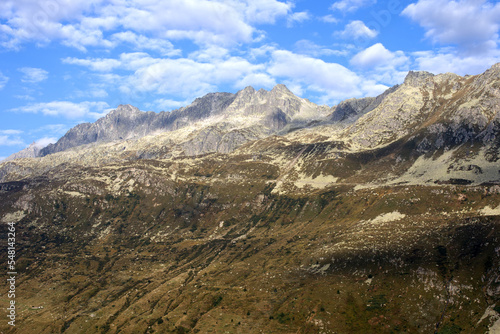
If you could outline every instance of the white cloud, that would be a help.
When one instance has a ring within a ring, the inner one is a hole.
[[[148,53],[140,52],[135,52],[131,53],[121,53],[118,59],[108,58],[88,58],[84,59],[72,57],[68,57],[61,60],[64,63],[86,67],[97,72],[111,72],[117,69],[121,69],[133,71],[146,67],[159,61],[162,58],[153,58]],[[108,76],[116,79],[121,77],[110,73]],[[115,81],[113,80],[109,82]]]
[[[395,55],[384,47],[381,43],[378,43],[360,52],[353,57],[350,64],[360,67],[365,68],[372,68],[387,64],[391,62],[395,59]]]
[[[374,97],[375,97],[381,94],[389,88],[391,87],[389,86],[377,83],[375,80],[371,80],[369,79],[364,81],[362,86],[365,93],[365,96]],[[397,82],[401,84],[402,81]]]
[[[154,33],[161,37],[176,39],[190,39],[199,44],[229,44],[237,42],[251,42],[254,28],[245,20],[242,12],[237,11],[235,7],[228,3],[214,1],[198,0],[158,2],[136,0],[133,6],[122,10],[120,22],[124,28],[143,33],[148,32]]]
[[[450,72],[462,75],[468,74],[473,75],[482,73],[494,64],[500,62],[500,52],[498,51],[487,56],[477,55],[462,56],[452,50],[446,49],[438,51],[425,51],[412,53],[417,65],[417,69],[431,72],[436,74]]]
[[[110,72],[121,65],[121,61],[114,59],[104,59],[100,58],[100,59],[93,58],[81,59],[72,57],[68,57],[61,60],[63,63],[82,66],[87,67],[94,71],[105,72]]]
[[[218,85],[231,85],[237,89],[250,85],[257,85],[267,87],[275,82],[265,71],[265,64],[253,64],[244,58],[231,56],[225,48],[211,47],[191,54],[186,58],[155,58],[145,53],[125,53],[120,55],[118,59],[86,59],[66,58],[63,62],[84,66],[96,71],[101,72],[109,68],[105,64],[112,64],[114,69],[125,70],[130,73],[120,76],[109,72],[98,76],[99,80],[108,87],[119,87],[120,92],[133,100],[142,93],[169,94],[185,99],[198,97],[206,93],[217,90]]]
[[[93,35],[94,31],[88,30],[76,23],[74,26],[70,24],[65,25],[59,22],[77,21],[82,18],[84,13],[87,13],[97,6],[102,2],[102,0],[76,1],[65,0],[51,1],[39,1],[29,0],[23,1],[5,0],[0,3],[0,18],[5,22],[1,29],[4,41],[1,45],[7,48],[17,48],[27,41],[34,41],[40,44],[44,44],[49,43],[52,39],[57,39],[69,41],[73,38],[72,34],[79,32],[78,38],[83,39],[84,37]]]
[[[378,35],[378,31],[369,29],[362,21],[356,20],[346,25],[344,30],[338,33],[339,36],[346,39],[373,39]]]
[[[314,57],[325,56],[346,56],[349,52],[346,50],[341,50],[343,51],[330,49],[319,45],[309,40],[298,40],[294,45],[297,53],[302,54],[309,55]]]
[[[42,69],[38,68],[26,67],[25,67],[17,69],[22,73],[23,73],[23,77],[21,79],[22,82],[29,83],[37,83],[46,80],[48,77],[48,72]]]
[[[242,78],[236,82],[235,87],[241,88],[249,86],[260,88],[267,88],[274,87],[277,83],[274,78],[266,73],[259,72],[257,73],[250,73]]]
[[[10,79],[1,72],[0,73],[0,90],[3,89],[9,80]]]
[[[245,16],[249,22],[254,23],[263,23],[274,24],[277,18],[285,16],[291,11],[292,6],[290,2],[283,2],[272,0],[273,1],[265,0],[249,0],[245,1],[232,1],[236,9],[243,4],[243,9],[245,13]]]
[[[131,44],[138,50],[149,50],[156,51],[163,56],[173,56],[180,55],[181,51],[174,48],[173,44],[169,41],[157,38],[149,38],[143,35],[140,35],[130,31],[126,31],[122,32],[116,33],[111,36],[111,40],[118,42],[125,42]]]
[[[387,89],[390,86],[401,83],[404,79],[410,67],[410,58],[402,51],[398,51],[392,52],[385,48],[380,42],[360,52],[353,57],[349,63],[363,71],[363,75],[367,81],[367,84],[373,88],[365,88],[365,90],[371,90],[378,91]]]
[[[17,135],[12,135],[6,134],[8,135],[0,135],[0,146],[12,146],[25,145],[25,144],[21,138]]]
[[[300,86],[302,91],[311,91],[322,94],[323,103],[330,103],[336,100],[362,95],[364,93],[360,89],[360,84],[362,80],[358,75],[341,65],[336,63],[328,63],[323,60],[303,55],[295,54],[289,51],[281,50],[275,50],[272,55],[272,59],[268,71],[271,75],[279,79],[286,80],[293,85]]]
[[[259,58],[263,58],[268,59],[272,53],[274,51],[278,49],[278,45],[276,44],[266,44],[256,48],[251,49],[248,53],[248,58],[254,60],[258,59]]]
[[[57,142],[58,138],[54,137],[44,137],[35,141],[36,146],[40,147],[38,148],[43,148],[52,143],[53,143]]]
[[[25,94],[26,95],[14,95],[15,98],[23,100],[35,100],[35,98],[33,96]]]
[[[146,103],[146,107],[154,110],[161,111],[168,111],[180,108],[188,105],[192,102],[187,100],[185,101],[177,101],[170,99],[157,99],[150,103]]]
[[[370,6],[376,3],[376,0],[340,0],[342,1],[337,1],[331,5],[330,9],[332,10],[336,10],[350,12],[354,11],[360,8]]]
[[[288,27],[292,27],[295,23],[301,23],[311,19],[311,18],[310,14],[306,11],[302,11],[304,12],[297,12],[290,15],[287,19],[287,25]]]
[[[457,1],[445,0],[419,0],[418,2],[410,5],[403,10],[402,14],[417,22],[426,29],[426,37],[436,43],[457,45],[463,50],[471,54],[477,54],[487,52],[496,49],[498,38],[498,33],[500,26],[500,3],[494,4],[488,1],[482,0],[461,0]]]
[[[126,82],[121,88],[123,92],[133,91],[154,92],[158,94],[169,94],[187,97],[196,97],[217,89],[217,85],[222,84],[232,84],[236,83],[235,88],[243,88],[236,85],[247,84],[253,84],[252,80],[256,73],[263,73],[264,69],[263,65],[255,65],[242,58],[236,57],[228,57],[230,58],[220,60],[216,59],[212,62],[201,62],[191,59],[158,59],[151,65],[138,69]]]
[[[322,17],[321,16],[321,20],[328,23],[337,23],[338,21],[339,20],[332,15],[327,15]]]
[[[54,101],[46,103],[37,103],[17,108],[11,109],[11,111],[18,112],[41,114],[48,116],[62,116],[70,119],[85,118],[92,118],[96,119],[103,116],[107,113],[109,106],[106,102],[85,102],[77,103],[66,101]]]
[[[363,75],[359,75],[339,64],[327,62],[316,57],[324,55],[346,56],[345,52],[327,49],[307,40],[303,40],[296,44],[299,53],[278,49],[273,45],[265,45],[256,49],[251,49],[247,55],[249,59],[260,59],[254,63],[242,57],[233,56],[227,49],[214,46],[191,53],[187,58],[156,58],[146,53],[123,53],[116,60],[115,69],[128,72],[120,75],[99,71],[101,64],[107,63],[108,59],[67,59],[63,61],[88,67],[96,71],[94,82],[98,82],[108,89],[118,89],[122,100],[126,103],[137,101],[149,96],[150,106],[155,109],[171,109],[181,106],[178,101],[190,101],[207,93],[220,90],[220,86],[229,86],[237,90],[251,85],[257,88],[271,88],[277,83],[284,83],[297,94],[309,93],[321,103],[333,103],[346,98],[363,96],[381,91],[389,80],[384,78],[383,84]],[[397,52],[391,60],[398,62],[400,58]]]
[[[24,132],[20,130],[7,129],[9,130],[0,130],[0,134],[7,135],[18,135]]]
[[[84,51],[89,47],[113,48],[122,43],[131,43],[140,50],[154,50],[166,55],[176,52],[166,39],[189,39],[201,45],[213,44],[228,45],[244,42],[252,42],[257,31],[255,24],[274,23],[278,18],[287,16],[292,7],[292,3],[273,0],[190,0],[180,1],[118,0],[111,2],[100,0],[71,0],[46,1],[24,0],[26,1],[4,0],[0,4],[0,29],[1,45],[6,48],[18,48],[28,41],[43,45],[57,40],[65,45]]]
[[[195,60],[198,62],[213,62],[216,60],[221,60],[229,57],[230,55],[229,50],[225,48],[216,46],[209,46],[211,47],[204,48],[191,53],[188,56],[189,59]]]
[[[33,131],[36,132],[40,132],[49,133],[53,136],[57,135],[58,136],[65,134],[65,133],[72,127],[66,124],[49,124],[41,127]]]

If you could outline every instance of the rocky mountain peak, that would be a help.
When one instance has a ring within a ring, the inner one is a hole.
[[[246,87],[242,90],[238,92],[238,95],[253,95],[257,92],[256,91],[252,86],[248,86]]]
[[[293,94],[284,84],[277,84],[270,92],[277,93]]]
[[[29,146],[22,150],[9,156],[2,161],[7,161],[24,158],[33,158],[38,156],[40,151],[42,147],[38,144],[34,142],[29,145]]]
[[[434,77],[434,74],[424,71],[409,71],[405,79],[404,84],[406,84],[410,86],[418,87],[422,87],[427,81],[429,79]]]
[[[109,117],[124,116],[130,118],[134,118],[144,113],[136,107],[129,104],[121,104],[115,109],[109,112],[108,115]]]

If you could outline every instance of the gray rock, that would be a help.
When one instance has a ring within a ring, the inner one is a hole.
[[[31,144],[26,148],[20,151],[9,156],[3,160],[3,162],[12,160],[16,159],[27,158],[33,158],[38,157],[41,149],[41,146],[40,146],[34,142]]]
[[[170,112],[142,112],[137,108],[130,105],[121,105],[116,109],[111,111],[104,117],[99,119],[94,123],[86,123],[80,124],[71,129],[60,139],[55,144],[51,144],[40,151],[40,156],[44,156],[50,154],[66,150],[70,148],[91,143],[138,138],[158,132],[175,130],[182,127],[191,122],[219,114],[234,100],[234,94],[226,93],[213,93],[197,99],[187,107]]]

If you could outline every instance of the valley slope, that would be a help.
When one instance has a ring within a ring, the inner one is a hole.
[[[57,333],[445,333],[495,333],[500,328],[500,138],[500,64],[475,77],[411,71],[403,83],[374,98],[350,99],[330,108],[296,97],[282,84],[269,91],[247,88],[235,94],[214,92],[194,101],[190,106],[168,113],[144,112],[125,104],[95,122],[76,126],[56,143],[34,154],[38,157],[9,160],[0,164],[0,206],[2,235],[6,235],[8,222],[16,222],[18,255],[18,332]],[[3,323],[1,330],[11,330]]]

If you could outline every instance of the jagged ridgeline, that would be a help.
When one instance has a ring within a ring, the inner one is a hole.
[[[212,93],[195,100],[190,106],[169,112],[145,112],[124,104],[95,122],[77,125],[55,143],[42,149],[32,146],[0,164],[0,214],[2,235],[7,235],[8,222],[15,222],[17,255],[16,332],[23,333],[496,333],[500,332],[500,64],[482,74],[462,77],[451,73],[436,75],[425,72],[410,72],[403,83],[376,97],[345,100],[335,107],[320,106],[294,95],[282,84],[269,91],[248,87],[237,93]],[[6,320],[0,326],[3,332],[11,330]],[[0,260],[7,264],[7,253],[2,251]],[[9,283],[4,280],[0,287],[7,292]]]

